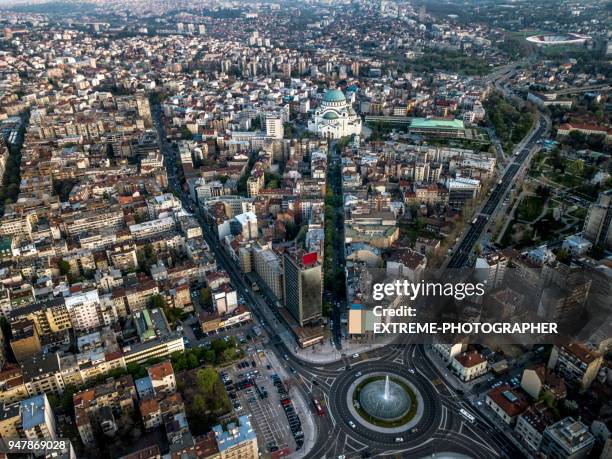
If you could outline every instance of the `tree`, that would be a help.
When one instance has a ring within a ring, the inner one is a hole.
[[[546,186],[543,185],[539,185],[536,189],[535,191],[537,195],[544,199],[547,199],[550,195],[550,188]]]
[[[558,249],[555,253],[555,254],[557,261],[562,262],[560,263],[568,264],[571,260],[572,257],[570,253],[564,249]]]
[[[165,309],[166,307],[166,302],[164,298],[160,295],[159,294],[155,294],[150,297],[150,307],[153,309]]]
[[[204,393],[208,394],[213,392],[215,384],[219,377],[218,373],[211,367],[207,367],[196,372],[196,382],[199,390]]]
[[[198,413],[206,413],[207,409],[206,402],[205,398],[200,394],[199,393],[194,396],[191,406],[193,412]]]
[[[199,363],[199,360],[197,356],[194,352],[191,352],[187,354],[186,358],[187,368],[192,369],[198,367]]]
[[[207,309],[211,309],[213,305],[212,300],[212,293],[210,287],[205,287],[201,289],[200,288],[199,296],[200,302],[203,307]]]
[[[214,351],[209,349],[204,352],[203,358],[206,363],[211,365],[215,363],[216,355]]]
[[[60,274],[63,275],[68,275],[70,272],[71,271],[70,264],[68,261],[62,259],[61,261],[60,259],[59,266]]]

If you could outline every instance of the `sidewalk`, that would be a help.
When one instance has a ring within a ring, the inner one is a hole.
[[[294,356],[309,363],[316,363],[323,364],[336,362],[342,360],[342,355],[350,356],[356,353],[368,352],[383,347],[391,342],[394,337],[391,335],[381,335],[374,343],[356,343],[347,341],[343,341],[341,350],[339,350],[330,342],[326,341],[304,349],[300,348],[291,334],[288,332],[279,335],[283,342]]]
[[[479,377],[468,382],[463,382],[458,379],[452,371],[448,368],[446,363],[442,359],[437,352],[434,351],[429,345],[425,345],[424,348],[425,353],[430,362],[435,366],[444,377],[445,381],[456,390],[460,390],[467,394],[471,392],[476,384],[486,382],[490,374],[486,373]]]
[[[470,405],[479,413],[500,430],[503,432],[504,436],[516,446],[528,457],[533,457],[525,448],[519,439],[515,436],[515,432],[496,415],[486,404],[486,391],[479,394],[470,394],[474,385],[480,382],[486,381],[488,373],[468,383],[461,382],[446,366],[439,355],[430,347],[426,345],[424,348],[426,356],[430,361],[444,376],[445,382],[451,386],[456,390],[462,390],[466,394],[466,398],[470,401]]]
[[[310,347],[303,349],[298,346],[292,333],[284,323],[279,322],[270,309],[271,308],[257,292],[254,296],[257,301],[258,310],[259,310],[269,325],[291,353],[296,357],[307,362],[323,364],[336,362],[342,360],[342,354],[351,355],[357,353],[367,352],[387,345],[395,337],[391,335],[381,335],[372,343],[355,343],[347,341],[342,341],[342,350],[339,350],[328,340]]]
[[[515,445],[525,456],[530,458],[534,457],[532,453],[524,447],[524,443],[516,436],[515,431],[502,421],[500,419],[486,403],[483,399],[481,404],[472,404],[473,408],[494,425],[503,432],[505,437]],[[474,397],[474,401],[478,399],[478,397]]]

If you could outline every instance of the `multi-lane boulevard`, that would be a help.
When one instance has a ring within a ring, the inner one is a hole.
[[[473,458],[522,457],[521,453],[493,425],[473,411],[466,398],[446,385],[438,369],[429,360],[421,345],[391,345],[350,360],[350,367],[347,371],[346,362],[338,362],[325,365],[313,365],[288,354],[289,364],[296,370],[301,383],[307,393],[325,402],[328,412],[325,416],[317,418],[319,433],[316,443],[307,456],[313,458],[346,456],[351,457],[379,457],[395,453],[403,457],[424,457],[443,452],[461,453]],[[422,396],[423,414],[416,425],[400,433],[381,433],[364,426],[348,407],[347,394],[354,380],[362,374],[370,374],[380,372],[394,374],[410,381]],[[473,424],[458,414],[463,407],[477,419]]]
[[[466,396],[447,385],[444,376],[429,359],[422,346],[410,344],[388,345],[353,358],[343,355],[340,360],[324,364],[315,364],[298,358],[278,336],[281,325],[277,311],[251,290],[251,285],[221,245],[201,214],[196,210],[206,240],[220,267],[226,270],[234,285],[250,306],[255,317],[270,339],[269,346],[279,359],[293,370],[298,389],[308,403],[314,398],[321,401],[326,410],[325,416],[315,416],[316,440],[305,456],[309,458],[366,457],[383,457],[389,455],[418,458],[445,452],[461,453],[474,458],[511,457],[519,458],[524,456],[505,436],[503,432],[473,409]],[[382,433],[369,428],[358,420],[348,406],[347,393],[357,375],[375,372],[393,373],[408,380],[418,389],[423,405],[423,413],[416,425],[399,434]],[[529,157],[535,142],[548,131],[547,120],[541,115],[535,127],[491,194],[450,260],[448,267],[464,266],[474,245],[478,240],[500,201],[511,186]],[[154,107],[154,122],[159,134],[161,148],[169,175],[170,186],[189,209],[193,206],[188,195],[183,191],[177,178],[176,152],[167,141],[159,107]],[[462,409],[466,410],[475,418],[473,423],[458,413]]]
[[[533,153],[537,148],[537,141],[545,137],[550,130],[550,121],[546,115],[540,113],[532,129],[521,143],[511,161],[504,170],[501,178],[481,206],[470,226],[448,260],[446,267],[450,269],[456,269],[464,267],[468,261],[474,247],[479,240],[503,200],[516,181],[524,172],[529,163]]]

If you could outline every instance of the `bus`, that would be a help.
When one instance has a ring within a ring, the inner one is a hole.
[[[465,409],[463,408],[462,407],[459,411],[460,414],[469,422],[473,424],[475,421],[476,420],[474,416]]]
[[[319,401],[315,398],[313,398],[313,403],[318,416],[323,416],[325,413]]]

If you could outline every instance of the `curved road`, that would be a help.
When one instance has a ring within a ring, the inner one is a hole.
[[[308,402],[317,397],[326,407],[327,414],[315,419],[317,440],[305,457],[315,459],[327,458],[384,457],[388,455],[416,458],[443,452],[463,453],[470,457],[486,459],[499,457],[522,458],[522,454],[496,426],[473,410],[465,397],[446,386],[443,377],[425,354],[422,346],[410,344],[393,344],[368,352],[366,360],[350,359],[345,356],[339,361],[326,364],[315,364],[298,359],[283,343],[274,328],[266,318],[269,314],[279,314],[254,294],[243,274],[220,245],[211,228],[207,226],[202,215],[198,214],[205,238],[220,266],[227,271],[235,287],[251,306],[252,311],[269,337],[272,350],[296,371],[297,387]],[[425,410],[415,432],[401,433],[402,442],[395,442],[396,435],[374,433],[355,421],[356,429],[347,425],[352,416],[347,406],[346,393],[357,371],[368,372],[387,371],[399,374],[412,382],[421,392]],[[159,107],[153,107],[154,121],[160,137],[160,145],[170,177],[170,184],[187,208],[192,208],[189,196],[182,190],[176,176],[176,153],[166,140]],[[510,167],[492,201],[486,203],[483,210],[486,215],[492,213],[527,157],[535,139],[545,131],[541,123],[523,150]],[[478,225],[472,225],[460,247],[451,258],[450,267],[463,266],[477,238],[486,225],[485,217],[480,215]],[[476,419],[475,424],[465,420],[458,414],[461,408],[468,410]],[[262,308],[268,308],[265,314]]]

